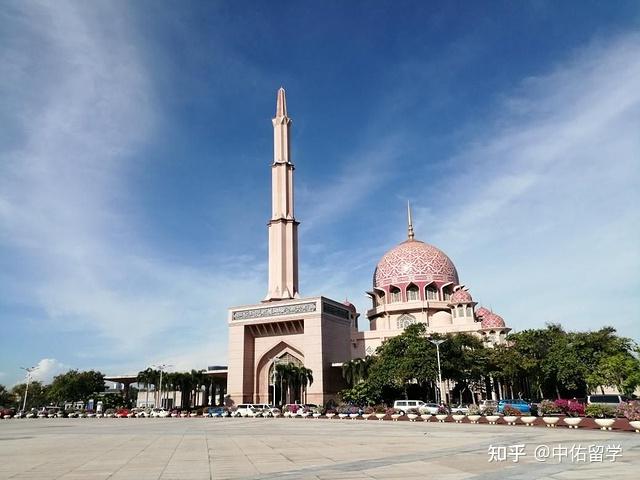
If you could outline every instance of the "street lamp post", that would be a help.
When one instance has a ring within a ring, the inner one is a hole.
[[[273,402],[274,408],[276,405],[276,378],[277,374],[276,370],[276,366],[280,363],[281,359],[277,357],[275,357],[271,360],[273,360],[273,376],[272,380],[273,384]]]
[[[439,399],[441,403],[442,401],[442,388],[441,367],[439,349],[440,344],[444,342],[446,340],[441,339],[437,340],[429,339],[430,342],[436,346],[437,352],[438,374],[438,393],[440,398]]]
[[[39,367],[35,366],[32,366],[34,367],[19,367],[22,369],[26,371],[27,373],[27,380],[24,397],[23,402],[23,406],[22,411],[24,412],[26,408],[26,404],[27,400],[28,390],[31,379],[31,375],[33,371],[34,371]]]
[[[162,387],[163,371],[167,368],[172,366],[173,365],[161,364],[160,365],[156,365],[154,366],[160,370],[159,389],[159,396],[160,408],[163,408],[162,401]]]

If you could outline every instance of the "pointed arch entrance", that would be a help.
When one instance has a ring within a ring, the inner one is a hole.
[[[279,363],[285,364],[291,363],[297,366],[304,366],[304,356],[301,351],[284,341],[280,341],[265,353],[259,361],[256,370],[256,401],[266,403],[273,405],[288,403],[294,403],[301,400],[299,392],[291,392],[287,396],[287,390],[282,378],[278,378],[274,375],[275,365]]]

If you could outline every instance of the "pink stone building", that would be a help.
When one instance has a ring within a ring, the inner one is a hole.
[[[269,223],[269,283],[266,296],[261,303],[230,308],[228,316],[229,334],[227,394],[234,403],[279,403],[283,397],[274,374],[275,364],[282,362],[302,365],[313,371],[313,383],[295,399],[308,403],[323,404],[344,388],[340,366],[347,361],[373,354],[384,340],[399,334],[410,324],[421,322],[426,324],[428,333],[445,333],[466,332],[477,335],[492,344],[503,342],[509,329],[501,317],[483,307],[478,308],[465,286],[460,283],[455,266],[449,257],[439,249],[415,238],[410,210],[408,206],[408,238],[385,254],[374,270],[372,290],[367,292],[373,304],[366,314],[369,321],[369,331],[358,331],[358,314],[352,304],[321,297],[302,298],[298,288],[298,224],[294,215],[294,167],[291,155],[291,120],[288,115],[285,92],[281,87],[277,95],[276,115],[273,120],[274,136],[274,159],[272,165],[272,214]]]

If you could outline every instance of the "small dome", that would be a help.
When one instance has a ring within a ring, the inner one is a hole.
[[[479,307],[481,308],[476,309],[475,313],[476,317],[482,320],[482,318],[491,313],[489,310],[484,307]]]
[[[453,293],[449,301],[450,304],[454,304],[469,303],[474,302],[470,294],[466,289],[460,288]]]
[[[447,283],[459,284],[458,276],[455,266],[446,254],[437,248],[421,241],[411,239],[402,243],[385,253],[375,269],[373,283],[373,287],[385,287],[395,283],[422,282],[437,282],[441,285]]]
[[[342,303],[351,311],[354,312],[356,312],[356,308],[353,304],[348,301],[348,299],[344,299],[346,300]]]
[[[505,322],[502,317],[496,314],[490,312],[483,316],[481,324],[482,329],[501,328],[505,328]]]

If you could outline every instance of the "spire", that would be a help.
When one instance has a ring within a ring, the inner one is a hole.
[[[281,117],[287,117],[286,97],[286,93],[284,88],[280,86],[277,95],[276,118]]]
[[[414,230],[412,221],[412,217],[410,205],[409,200],[407,203],[408,223],[408,239],[410,240],[414,240]]]

